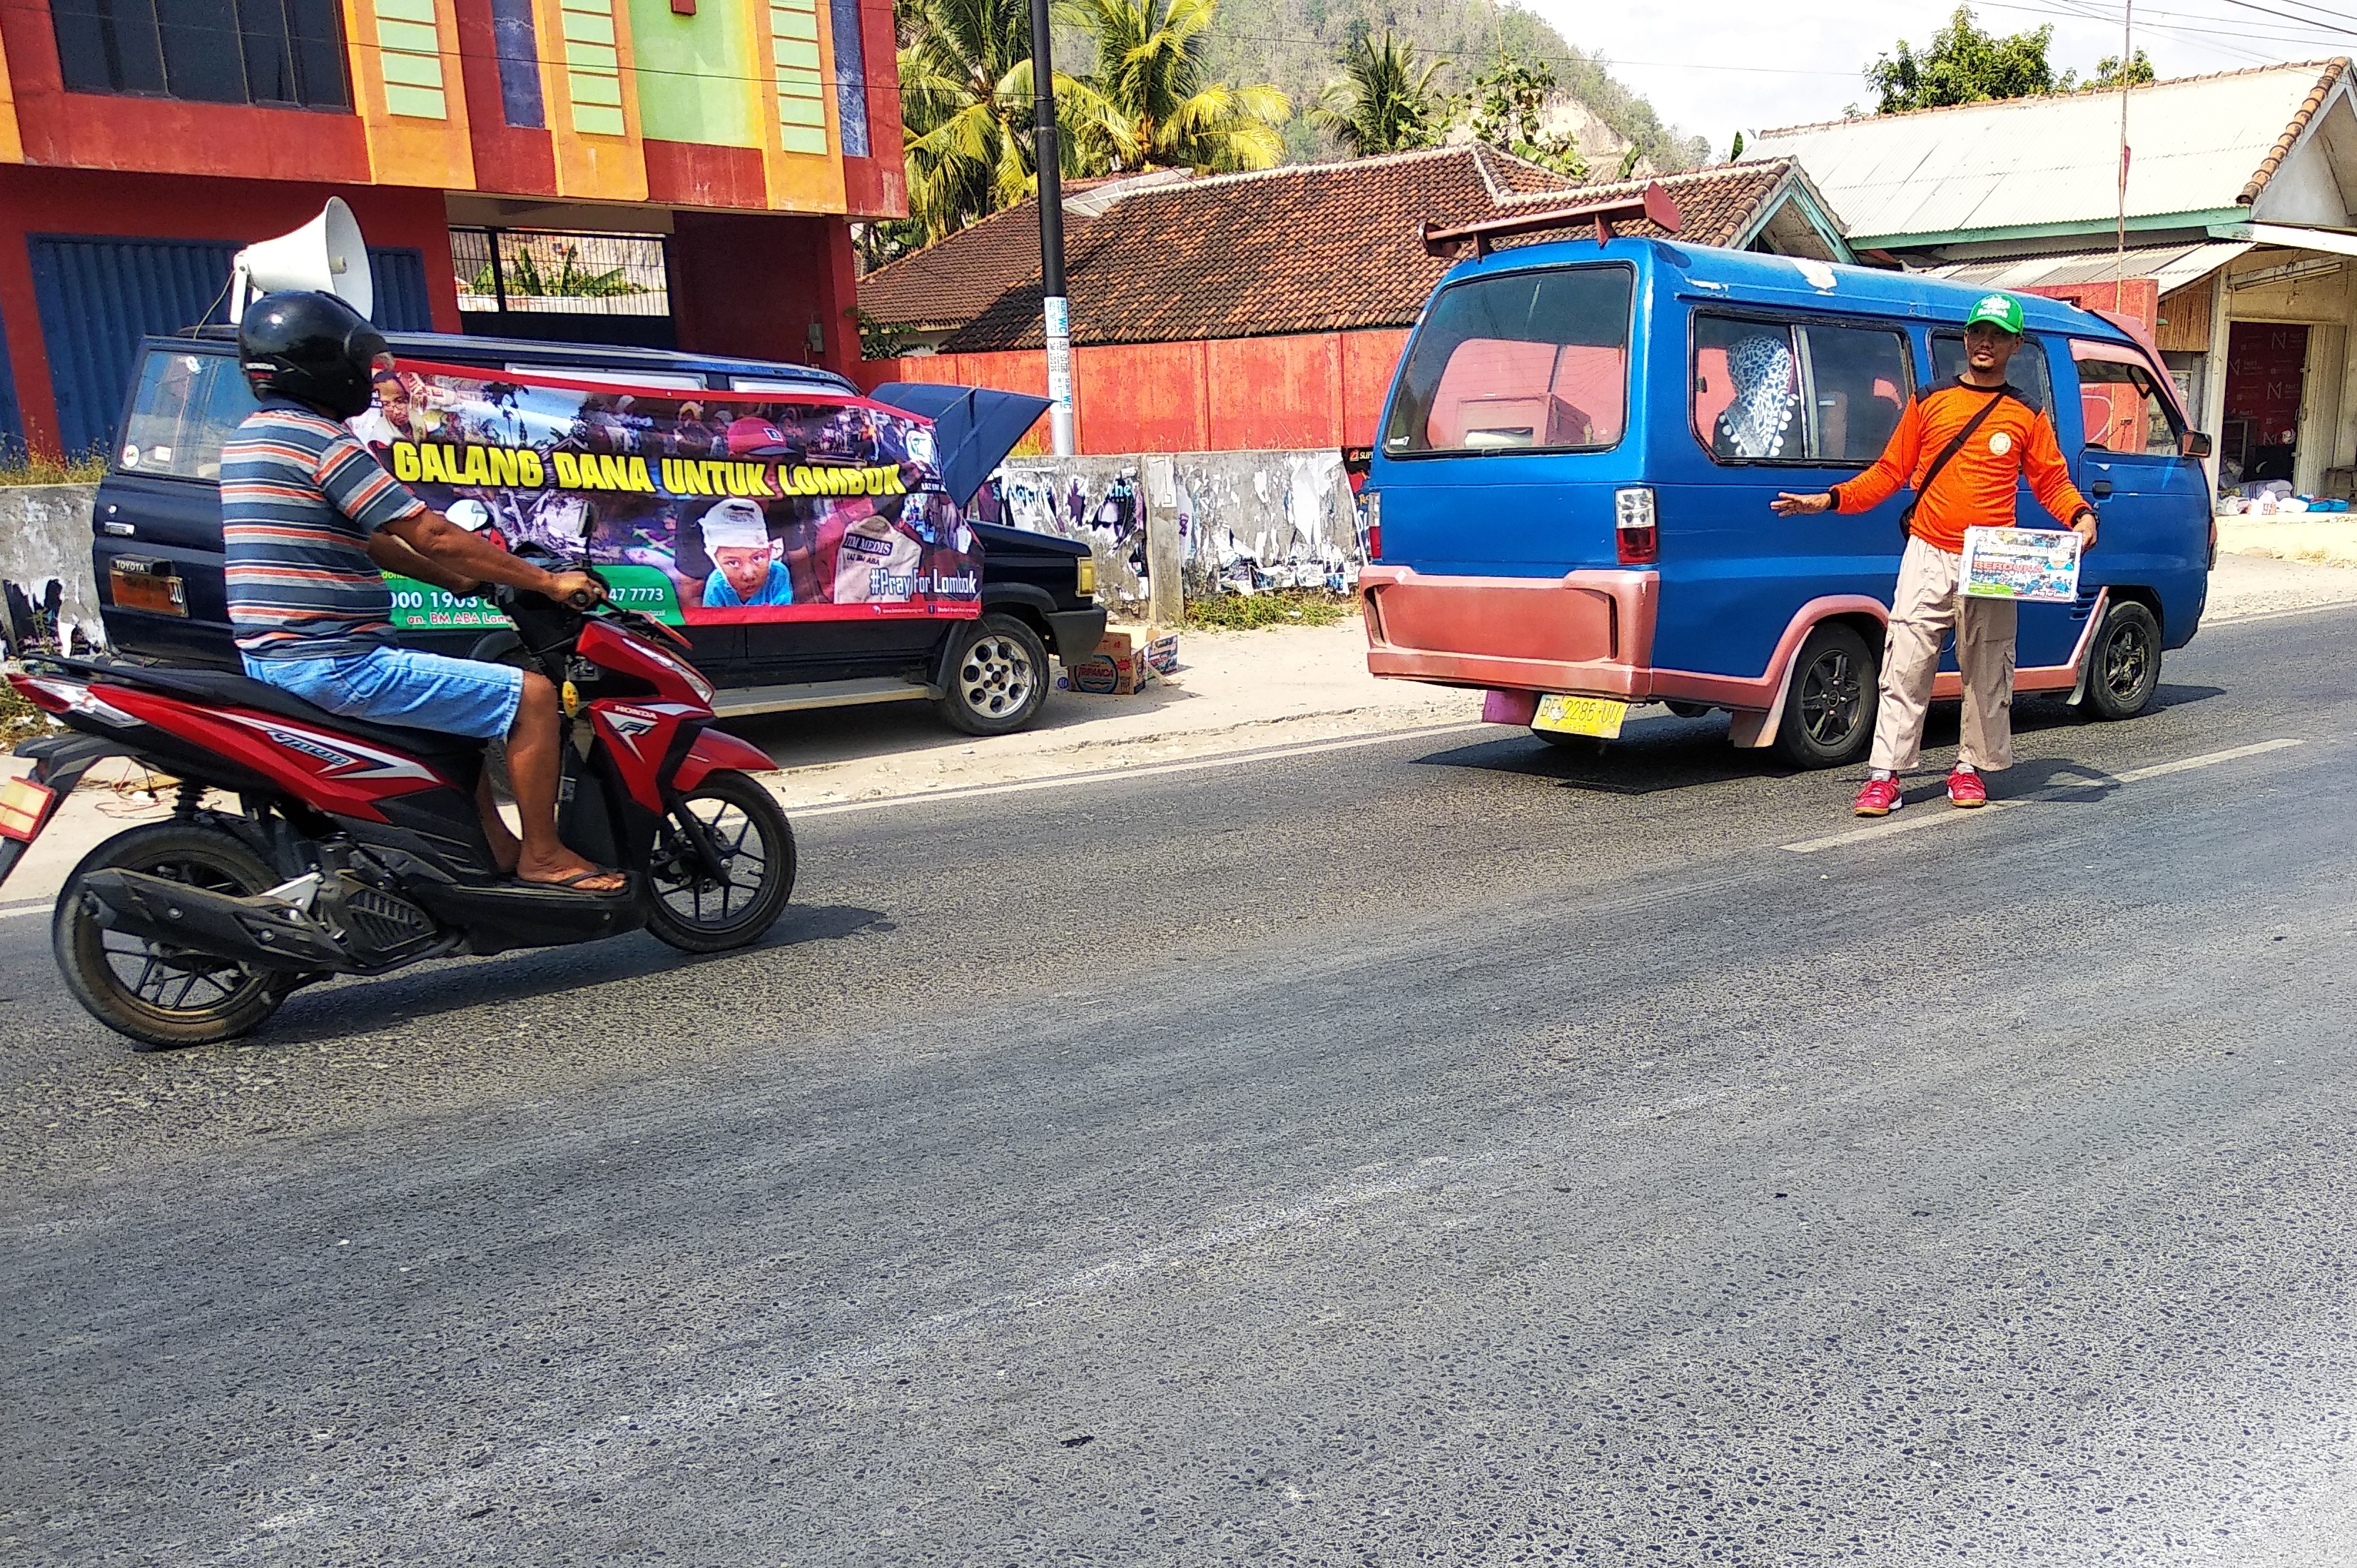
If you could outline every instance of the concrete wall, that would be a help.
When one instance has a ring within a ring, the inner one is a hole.
[[[99,597],[91,566],[91,510],[96,487],[83,486],[0,487],[0,581],[34,609],[49,608],[56,618],[54,629],[62,647],[76,633],[91,645],[103,642]],[[14,641],[27,631],[0,626],[15,652]]]
[[[1142,607],[1148,596],[1146,561],[1150,524],[1173,530],[1185,593],[1210,594],[1219,583],[1264,588],[1352,585],[1364,558],[1356,503],[1337,449],[1203,452],[1010,460],[996,472],[985,491],[1002,521],[1089,542],[1097,555],[1101,593],[1110,607]]]

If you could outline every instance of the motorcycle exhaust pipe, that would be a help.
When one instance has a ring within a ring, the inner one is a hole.
[[[241,897],[208,890],[147,874],[118,869],[101,869],[81,879],[80,895],[95,901],[99,924],[124,934],[264,969],[309,972],[323,971],[350,972],[360,968],[343,946],[297,906],[269,897]]]

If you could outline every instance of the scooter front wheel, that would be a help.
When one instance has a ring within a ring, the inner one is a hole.
[[[742,772],[723,769],[706,776],[659,825],[650,868],[652,899],[647,928],[662,941],[687,952],[710,953],[743,947],[761,938],[786,907],[796,875],[796,851],[791,824],[771,793]],[[690,833],[701,838],[717,859],[726,876],[715,878]]]
[[[288,976],[112,930],[99,923],[96,900],[81,893],[81,880],[91,872],[109,868],[145,874],[232,896],[248,897],[270,888],[278,879],[239,839],[215,826],[176,821],[138,827],[101,843],[76,866],[59,895],[52,924],[53,950],[63,977],[77,1001],[98,1021],[150,1048],[216,1043],[242,1036],[266,1021],[291,988]]]

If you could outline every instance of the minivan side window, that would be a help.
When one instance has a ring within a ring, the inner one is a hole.
[[[2121,350],[2074,342],[2086,449],[2174,457],[2179,453],[2179,425],[2167,401],[2161,397],[2149,368],[2126,359]]]
[[[2035,337],[2024,338],[2008,368],[2007,379],[2031,408],[2051,414],[2053,405],[2050,371],[2043,345]],[[1942,333],[1932,339],[1934,385],[1946,386],[1959,380],[1966,367],[1962,336]]]
[[[1451,285],[1437,295],[1407,353],[1383,438],[1388,456],[1476,455],[1515,450],[1561,452],[1607,449],[1619,444],[1625,427],[1634,273],[1625,265],[1609,264],[1504,274]]]
[[[217,482],[223,442],[257,405],[235,356],[158,350],[145,355],[121,448],[113,455],[117,471]]]
[[[1695,436],[1720,463],[1781,462],[1863,466],[1878,457],[1900,421],[1912,391],[1911,359],[1904,334],[1893,329],[1819,322],[1774,321],[1697,314],[1693,331],[1692,414]]]

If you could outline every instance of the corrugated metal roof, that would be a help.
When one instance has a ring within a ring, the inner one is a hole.
[[[1745,158],[1797,157],[1835,208],[1853,243],[1874,248],[1964,231],[2020,230],[2113,217],[2116,209],[2120,96],[2083,92],[1861,118],[1766,132],[1746,148]],[[2247,200],[2256,173],[2281,155],[2279,143],[2317,107],[2319,91],[2337,81],[2346,62],[2336,60],[2287,65],[2158,83],[2128,93],[2128,141],[2133,149],[2127,209],[2131,218],[2223,209]]]
[[[2123,259],[2112,248],[2048,253],[2026,258],[1971,261],[1926,269],[1930,274],[1973,286],[2010,289],[2109,281],[2122,270],[2128,278],[2153,278],[2163,295],[2197,281],[2254,248],[2252,242],[2210,242],[2195,243],[2127,248]]]

